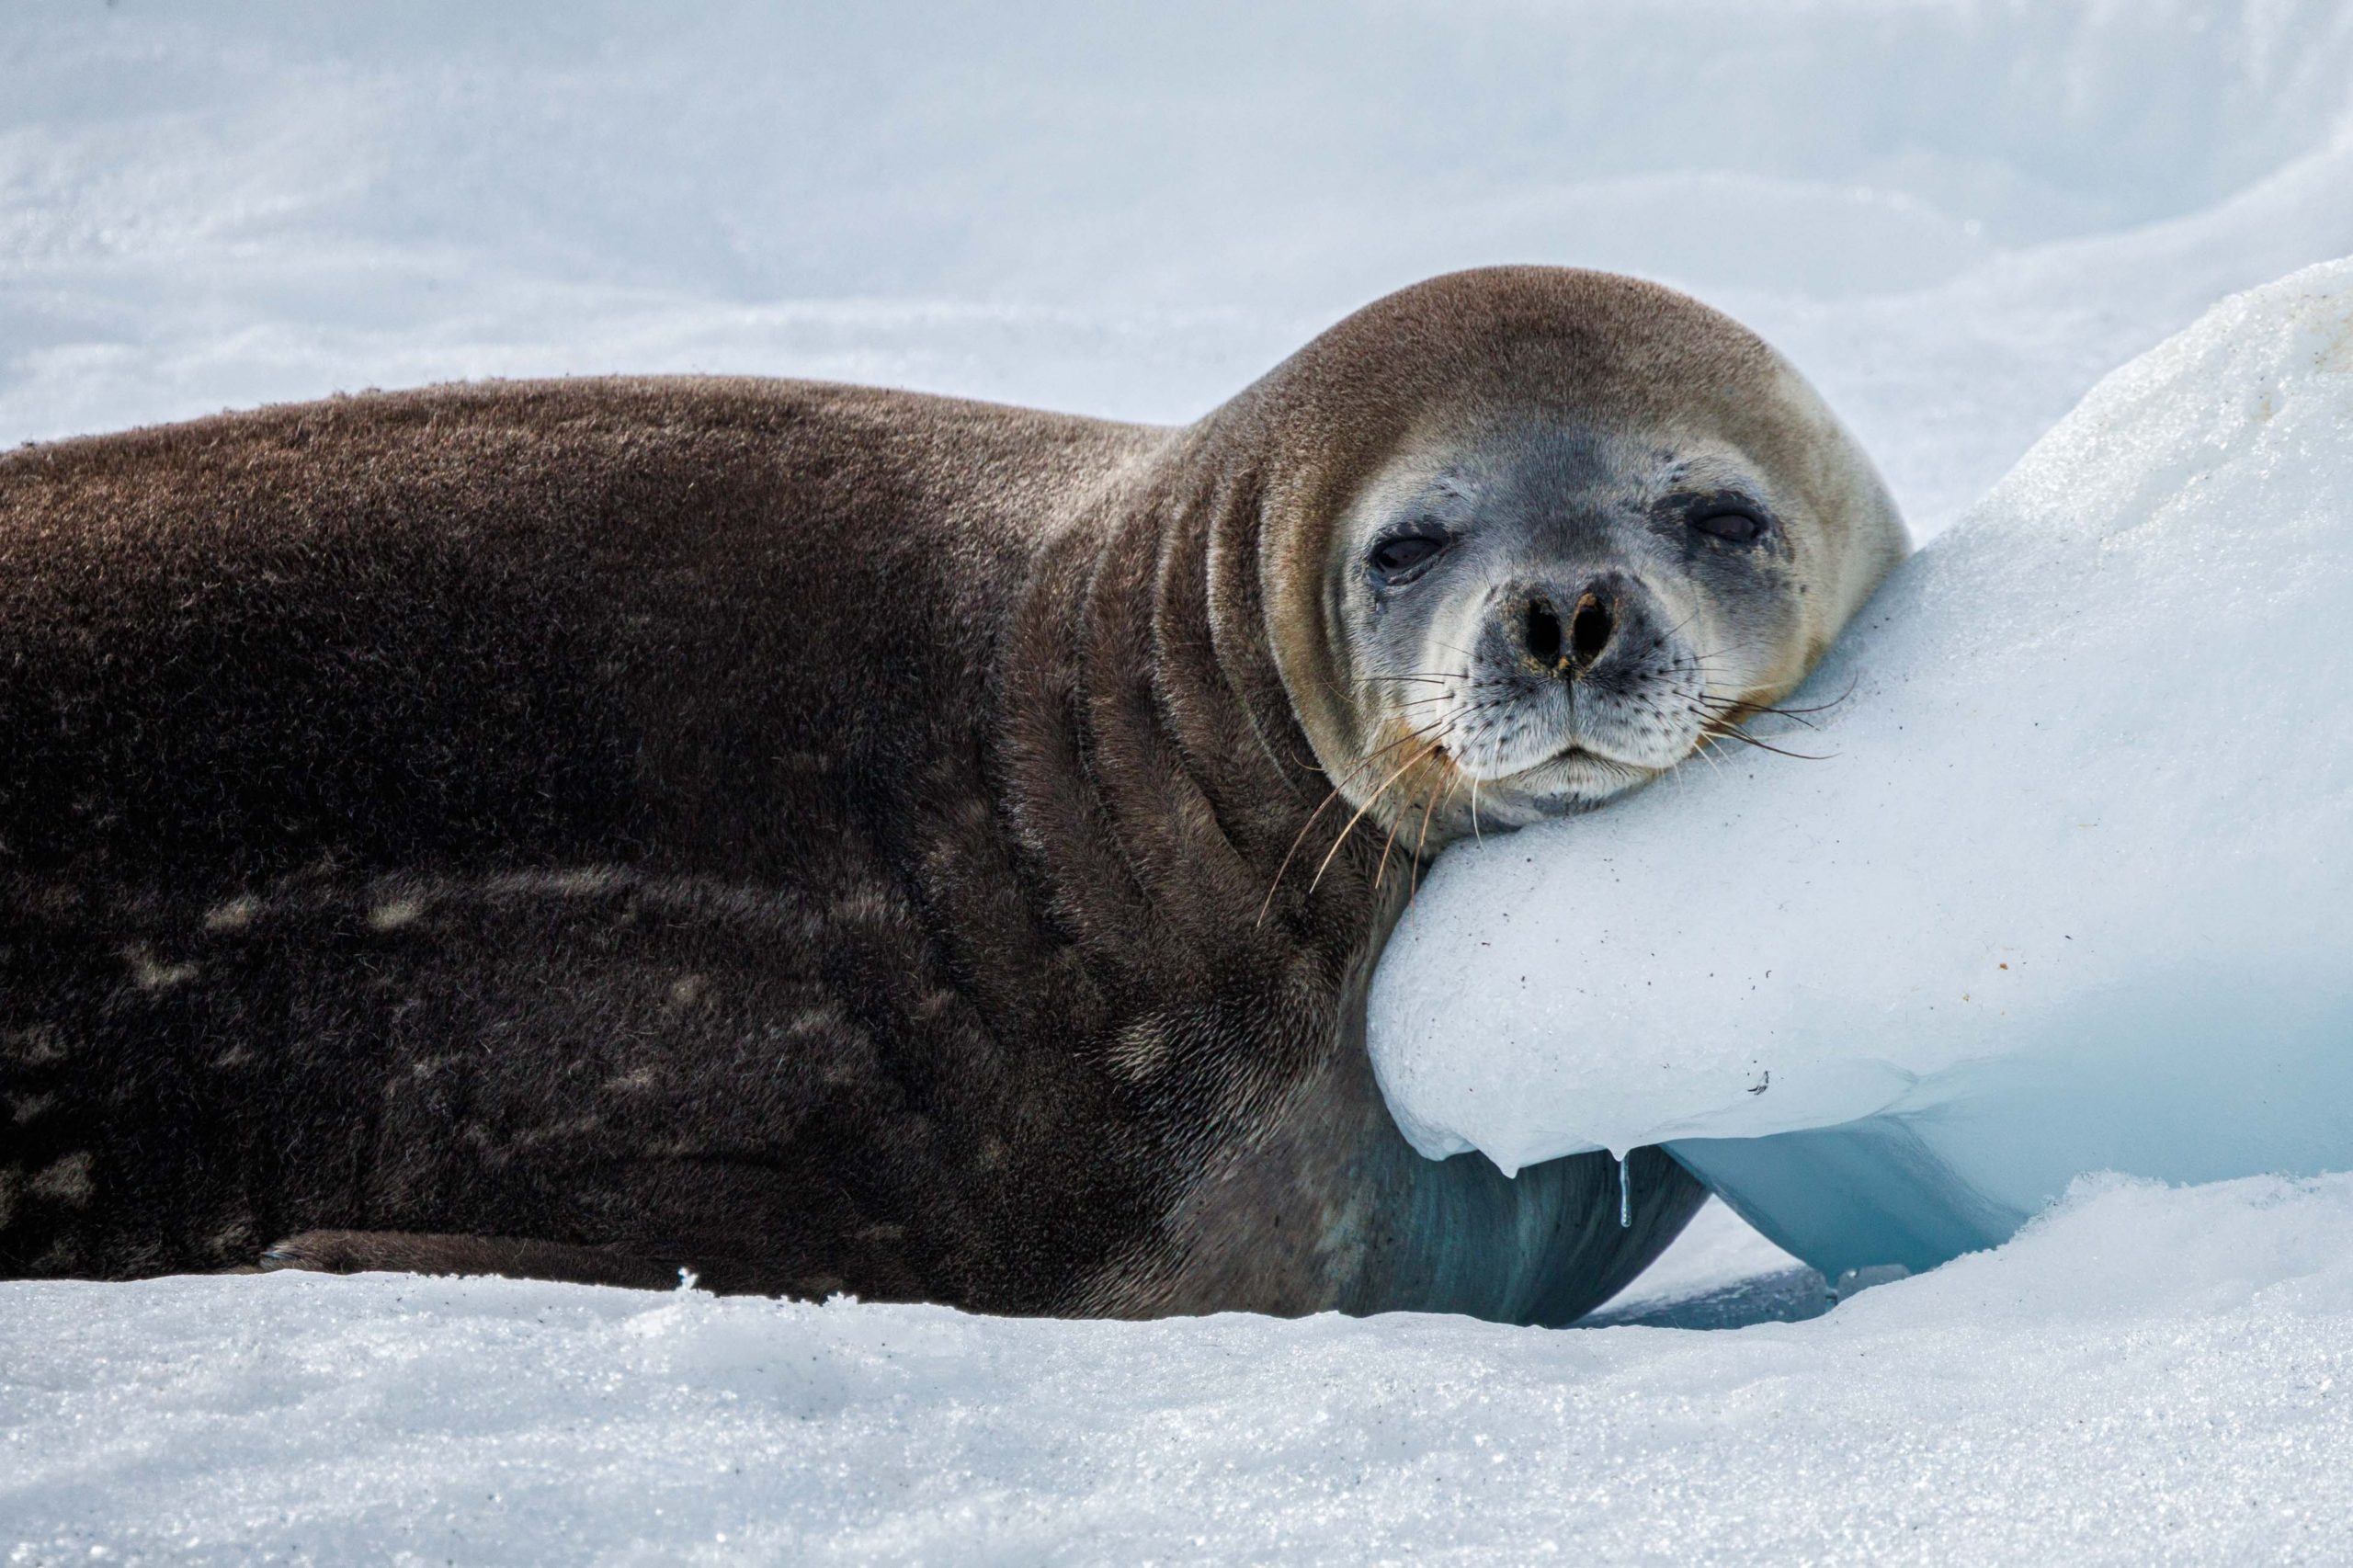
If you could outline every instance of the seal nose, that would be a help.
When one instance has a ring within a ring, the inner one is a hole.
[[[1612,593],[1607,584],[1597,583],[1585,589],[1571,609],[1565,623],[1551,600],[1540,597],[1531,599],[1523,609],[1522,636],[1526,651],[1540,665],[1561,672],[1573,679],[1580,677],[1601,660],[1615,635],[1619,619]]]
[[[1607,651],[1616,630],[1617,619],[1612,601],[1606,590],[1598,586],[1587,590],[1578,600],[1570,621],[1569,656],[1573,673],[1580,674],[1595,665]]]

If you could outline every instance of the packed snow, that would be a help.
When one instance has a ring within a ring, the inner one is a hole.
[[[1749,749],[1604,815],[1476,843],[1443,858],[1389,950],[1373,988],[1370,1046],[1393,1112],[1426,1153],[1482,1148],[1507,1170],[1567,1153],[1663,1142],[1782,1244],[1829,1272],[1893,1263],[1919,1268],[2003,1239],[2085,1171],[2113,1169],[2172,1180],[2353,1169],[2353,760],[2335,694],[2353,690],[2353,561],[2342,536],[2353,486],[2353,262],[2336,262],[2226,301],[2189,330],[2108,378],[1969,516],[1903,567],[1768,735],[1813,762]]]
[[[2092,1183],[2008,1246],[1850,1300],[1813,1321],[1714,1333],[1638,1327],[1543,1333],[1423,1315],[1286,1322],[1235,1315],[1142,1324],[976,1320],[937,1308],[800,1304],[487,1280],[294,1277],[15,1287],[0,1332],[0,1514],[19,1562],[2342,1562],[2353,1481],[2353,1177],[2176,1188]]]
[[[20,0],[0,26],[0,441],[43,438],[281,399],[466,376],[694,369],[843,377],[1149,419],[1192,418],[1364,300],[1446,267],[1510,260],[1620,267],[1688,288],[1757,326],[1801,364],[1876,456],[1921,538],[1943,531],[2100,379],[2236,291],[2353,252],[2353,10],[2336,0],[1635,0],[1608,7],[1511,0],[858,7],[420,0],[397,7]],[[821,1307],[484,1281],[263,1277],[98,1286],[0,1284],[0,1561],[2328,1561],[2353,1529],[2348,1187],[2335,1177],[2185,1187],[2091,1184],[2002,1248],[1856,1295],[1778,1250],[1718,1206],[1591,1328],[1544,1334],[1438,1318],[1043,1324],[835,1301]],[[1768,796],[1790,782],[1729,758],[1635,805]]]

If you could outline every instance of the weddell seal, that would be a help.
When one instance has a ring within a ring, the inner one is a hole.
[[[1672,1238],[1701,1191],[1654,1151],[1635,1156],[1626,1227],[1614,1161],[1574,1156],[1505,1178],[1483,1160],[1417,1157],[1389,1122],[1362,1047],[1368,971],[1427,858],[1452,837],[1587,808],[1668,767],[1791,687],[1903,551],[1901,523],[1870,464],[1791,368],[1741,326],[1667,289],[1591,272],[1519,267],[1441,277],[1361,310],[1194,426],[1159,429],[884,391],[746,379],[582,380],[371,394],[17,450],[0,472],[0,1275],[115,1278],[246,1267],[437,1269],[814,1296],[834,1292],[1034,1313],[1450,1310],[1509,1321],[1563,1322],[1613,1292]]]

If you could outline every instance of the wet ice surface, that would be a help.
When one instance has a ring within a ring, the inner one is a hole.
[[[1235,1316],[1143,1324],[986,1322],[936,1309],[777,1303],[509,1282],[290,1277],[10,1287],[0,1350],[0,1561],[223,1563],[262,1561],[970,1562],[2059,1562],[2094,1563],[2340,1561],[2353,1495],[2353,1177],[2296,1185],[2263,1180],[2186,1189],[2098,1186],[2006,1247],[1850,1300],[1824,1317],[1714,1334],[1638,1328],[1532,1333],[1422,1315],[1287,1322]]]
[[[1665,1142],[1772,1237],[1828,1273],[1887,1263],[1919,1268],[2001,1240],[2083,1172],[2110,1168],[2170,1180],[2353,1168],[2353,978],[2343,935],[2353,916],[2353,760],[2334,694],[2353,688],[2353,564],[2342,535],[2353,487],[2353,262],[2328,264],[2234,299],[2097,387],[1977,508],[1904,567],[1791,708],[1844,699],[1773,739],[1826,760],[1731,759],[1597,818],[1500,837],[1446,857],[1389,952],[1373,990],[1371,1047],[1393,1110],[1427,1152],[1476,1146],[1509,1168],[1586,1148]]]
[[[1771,1322],[1796,1322],[1821,1315],[1834,1304],[1830,1279],[1775,1245],[1718,1201],[1709,1201],[1666,1254],[1623,1292],[1582,1321],[1580,1327],[1637,1326],[1722,1329]]]
[[[1515,259],[1630,267],[1694,290],[1758,326],[1801,362],[1880,460],[1917,532],[1939,532],[2106,374],[2234,292],[2353,248],[2353,11],[2336,2],[1755,5],[1748,0],[1168,7],[835,7],[428,0],[395,8],[24,2],[0,38],[0,441],[54,437],[281,399],[463,376],[691,369],[844,377],[1154,420],[1193,417],[1365,299],[1445,267]],[[1651,1275],[1572,1335],[1422,1318],[1108,1325],[996,1323],[918,1309],[791,1306],[491,1282],[265,1278],[92,1287],[0,1285],[0,1561],[2326,1561],[2349,1531],[2345,1188],[2256,1184],[2099,1195],[1999,1251],[1826,1306],[1824,1280],[1712,1208]]]

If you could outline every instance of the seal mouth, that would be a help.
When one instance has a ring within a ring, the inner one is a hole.
[[[1507,794],[1517,794],[1540,816],[1575,814],[1596,808],[1664,770],[1609,756],[1581,742],[1567,744],[1538,763],[1494,783]]]
[[[1581,740],[1570,742],[1536,767],[1542,767],[1572,766],[1637,774],[1647,774],[1660,770],[1654,767],[1616,756],[1597,749]]]

